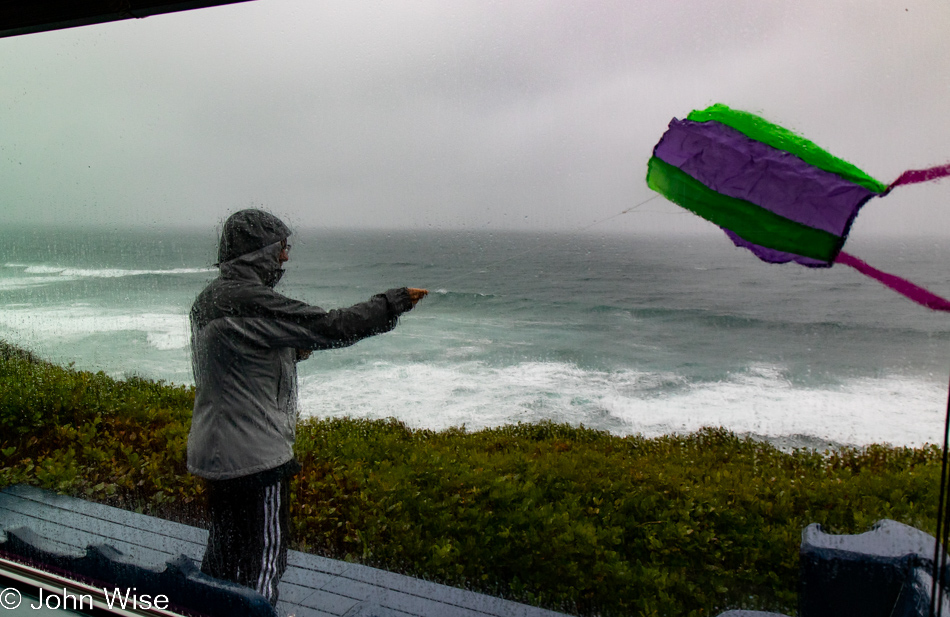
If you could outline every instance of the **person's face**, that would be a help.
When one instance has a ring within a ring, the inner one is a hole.
[[[281,251],[279,255],[279,264],[282,265],[289,260],[289,254],[291,246],[290,246],[285,239],[281,244]]]

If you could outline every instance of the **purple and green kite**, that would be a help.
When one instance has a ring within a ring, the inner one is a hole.
[[[691,112],[685,120],[673,119],[654,151],[648,165],[647,184],[666,198],[720,226],[737,246],[748,248],[761,259],[774,264],[794,261],[809,267],[829,267],[836,263],[847,264],[916,302],[935,310],[950,311],[950,302],[908,281],[879,271],[841,250],[860,208],[872,197],[887,195],[894,187],[950,176],[950,164],[925,170],[909,170],[887,186],[849,163],[831,155],[808,140],[752,114],[717,104],[704,110]]]

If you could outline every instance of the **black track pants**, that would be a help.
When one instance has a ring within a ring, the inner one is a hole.
[[[207,548],[202,562],[201,571],[213,577],[234,582],[256,590],[276,606],[278,595],[278,583],[287,566],[287,554],[289,519],[289,477],[266,473],[231,480],[207,481],[211,522]]]

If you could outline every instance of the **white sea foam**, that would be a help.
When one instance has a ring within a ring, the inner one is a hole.
[[[38,276],[22,277],[11,278],[0,278],[0,290],[9,291],[39,287],[59,282],[63,282],[76,279],[76,277],[64,277]]]
[[[24,272],[32,274],[61,274],[65,269],[64,267],[60,267],[39,265],[27,265],[23,267]]]
[[[912,446],[941,442],[944,426],[946,393],[941,385],[919,379],[899,376],[851,379],[837,387],[809,388],[793,386],[773,367],[756,367],[720,383],[699,385],[677,395],[645,400],[614,395],[606,397],[604,401],[611,413],[639,432],[650,436],[694,431],[704,426],[722,426],[738,433],[750,433],[770,437],[815,436],[825,440],[852,445],[866,445],[872,443],[889,443],[893,445]]]
[[[612,372],[584,370],[566,363],[530,362],[496,369],[477,362],[440,366],[429,364],[398,365],[382,362],[301,377],[301,410],[304,415],[400,419],[411,426],[438,429],[464,425],[471,430],[521,421],[551,420],[589,426],[619,434],[657,435],[692,432],[707,426],[721,426],[738,433],[749,433],[772,438],[806,435],[853,446],[880,443],[913,446],[942,440],[945,393],[940,385],[901,376],[854,379],[837,387],[809,388],[793,386],[778,367],[756,366],[719,383],[689,385],[678,375],[621,370]]]
[[[0,278],[0,291],[9,291],[39,287],[57,283],[73,281],[85,278],[96,279],[108,279],[147,275],[154,275],[158,276],[192,274],[214,272],[214,268],[133,269],[113,268],[78,268],[38,264],[6,263],[5,267],[21,271],[18,275]]]
[[[77,278],[116,278],[129,276],[152,275],[168,275],[202,273],[216,271],[212,268],[187,268],[151,269],[93,268],[77,268],[41,265],[32,265],[25,267],[24,272],[28,274],[43,274]]]
[[[144,332],[149,345],[158,350],[180,349],[188,346],[190,333],[187,314],[172,312],[158,312],[126,313],[80,304],[69,306],[38,308],[10,305],[0,308],[0,332],[7,331],[4,336],[30,346],[49,347],[59,341],[73,341],[89,335],[130,331]]]

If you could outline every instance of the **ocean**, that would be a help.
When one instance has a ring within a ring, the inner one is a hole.
[[[391,332],[340,350],[318,352],[299,365],[300,409],[305,416],[395,417],[413,427],[439,429],[462,426],[470,430],[510,423],[552,420],[628,435],[659,436],[719,426],[787,448],[883,443],[911,446],[942,442],[950,359],[950,316],[922,309],[845,266],[819,270],[764,264],[720,235],[652,237],[598,233],[569,234],[472,231],[380,232],[297,229],[280,292],[327,309],[350,305],[393,286],[427,287],[432,292]],[[215,274],[216,230],[136,230],[25,228],[0,230],[0,337],[58,363],[120,377],[135,375],[177,383],[192,384],[187,313],[196,295]],[[949,248],[934,240],[874,240],[848,244],[848,250],[879,268],[905,276],[941,295],[950,295]]]

